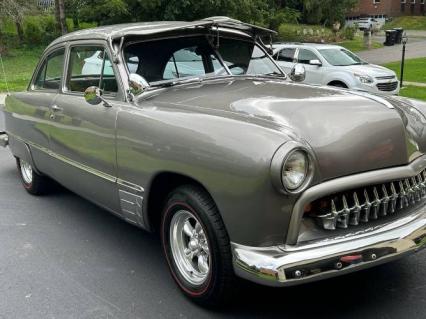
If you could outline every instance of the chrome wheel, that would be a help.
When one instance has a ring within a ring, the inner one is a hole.
[[[23,160],[19,160],[20,167],[21,173],[23,179],[26,184],[31,184],[33,180],[33,172],[32,167],[30,164]]]
[[[170,245],[173,258],[180,273],[186,281],[195,286],[199,286],[205,283],[209,276],[210,270],[210,255],[208,239],[202,226],[198,219],[191,213],[185,210],[179,210],[174,215],[170,224]]]

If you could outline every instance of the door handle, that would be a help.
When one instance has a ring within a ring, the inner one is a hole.
[[[56,105],[52,105],[51,108],[53,112],[57,112],[62,111],[62,108],[61,108]]]

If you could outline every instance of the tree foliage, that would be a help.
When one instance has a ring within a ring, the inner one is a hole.
[[[330,25],[343,19],[347,11],[356,4],[358,0],[91,0],[65,0],[69,9],[69,15],[75,17],[76,11],[80,19],[87,21],[94,21],[101,25],[122,22],[165,20],[194,20],[212,16],[228,16],[248,22],[264,25],[276,29],[282,23],[295,23],[300,22],[317,24],[322,23]]]

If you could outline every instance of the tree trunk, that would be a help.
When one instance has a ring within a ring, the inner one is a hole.
[[[17,21],[16,20],[15,24],[18,36],[19,42],[22,43],[24,42],[24,33],[21,22]]]
[[[64,0],[55,0],[55,17],[57,24],[58,29],[61,31],[61,34],[66,34],[67,32],[66,18],[65,13],[65,9]]]
[[[65,10],[65,5],[64,0],[58,0],[54,2],[58,2],[59,8],[59,17],[60,21],[61,29],[62,34],[66,34],[68,32],[67,28]]]
[[[78,30],[79,28],[79,20],[77,14],[74,14],[73,19],[73,24],[74,30]]]

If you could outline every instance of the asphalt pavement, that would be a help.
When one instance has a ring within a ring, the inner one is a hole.
[[[357,56],[358,55],[369,63],[382,65],[386,63],[400,61],[402,58],[402,45],[395,45],[393,46],[388,46],[381,48],[357,52]],[[426,39],[422,38],[423,39],[414,39],[408,42],[406,46],[406,59],[410,59],[417,58],[426,57]]]
[[[284,288],[268,288],[242,282],[240,292],[236,294],[229,307],[222,309],[204,309],[190,302],[180,293],[168,272],[157,236],[149,234],[126,223],[80,197],[58,186],[48,195],[37,198],[26,193],[20,184],[14,160],[8,149],[0,148],[0,319],[91,318],[309,318],[426,318],[426,251],[392,263],[341,277],[296,287]]]

